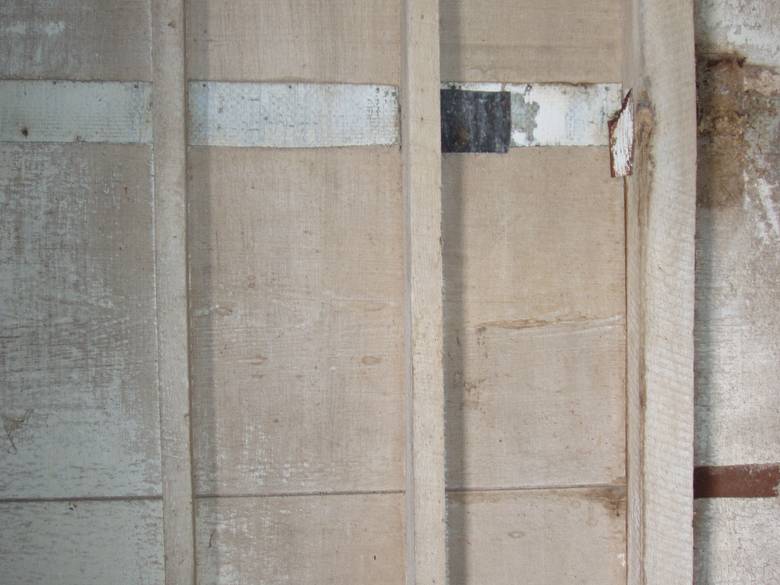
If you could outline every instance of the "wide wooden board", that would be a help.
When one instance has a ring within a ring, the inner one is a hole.
[[[162,505],[159,500],[137,500],[133,501],[72,501],[9,503],[0,503],[0,580],[10,585],[158,585],[163,582]]]
[[[447,406],[447,457],[448,487],[512,487],[574,485],[619,482],[624,479],[624,264],[623,197],[620,183],[610,178],[606,148],[512,149],[508,155],[445,155],[443,166],[443,200]]]
[[[513,585],[519,582],[529,585],[575,583],[583,585],[625,585],[625,492],[623,488],[593,488],[589,489],[448,493],[449,557],[449,582],[453,585]]]
[[[401,22],[401,0],[335,0],[318,2],[279,0],[190,0],[187,5],[187,73],[190,79],[200,80],[249,81],[309,81],[388,84],[398,85],[400,76],[401,50],[400,40]]]
[[[196,490],[202,494],[241,494],[400,489],[403,484],[404,431],[403,314],[403,209],[400,184],[400,155],[397,148],[368,147],[351,149],[297,150],[191,148],[189,195],[190,281],[194,462]]]
[[[0,78],[142,81],[151,81],[151,57],[150,0],[4,0],[0,6],[0,71]]]
[[[573,2],[569,0],[441,0],[441,77],[443,81],[560,82],[611,82],[620,80],[623,4],[620,0],[592,0]]]
[[[149,147],[143,146],[91,145],[4,145],[0,145],[0,380],[0,411],[3,427],[0,439],[0,497],[112,496],[160,494],[159,412],[156,380],[153,228]]]
[[[343,495],[246,498],[225,497],[201,499],[198,504],[196,534],[199,583],[212,585],[275,585],[281,583],[292,583],[300,585],[402,585],[404,580],[403,517],[403,494],[374,494],[370,495]]]

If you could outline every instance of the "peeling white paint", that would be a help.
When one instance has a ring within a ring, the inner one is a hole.
[[[0,81],[0,142],[26,142],[49,143],[80,142],[115,143],[149,143],[152,137],[151,116],[151,84],[139,82],[82,82],[60,81],[9,81]]]
[[[608,144],[607,122],[620,107],[621,86],[617,84],[572,85],[564,84],[526,84],[524,85],[508,85],[507,89],[512,93],[512,146],[604,146]],[[534,119],[524,115],[521,120],[521,112],[530,106],[537,110]]]
[[[611,171],[613,177],[629,176],[632,172],[633,164],[634,134],[633,103],[630,90],[623,101],[619,114],[609,122]]]
[[[189,106],[191,121],[189,128],[189,140],[192,145],[292,148],[305,148],[374,145],[391,145],[398,142],[398,108],[397,89],[392,86],[341,84],[199,82],[189,84]]]
[[[609,144],[608,129],[607,125],[609,120],[621,107],[622,88],[620,84],[587,84],[543,83],[514,84],[495,82],[464,83],[458,82],[444,82],[442,88],[469,91],[493,92],[506,91],[511,93],[512,124],[511,137],[511,147],[543,146],[605,146]]]

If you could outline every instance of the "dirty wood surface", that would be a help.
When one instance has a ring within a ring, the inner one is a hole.
[[[405,476],[406,584],[446,584],[445,465],[445,392],[443,368],[443,303],[440,85],[439,0],[405,0],[403,9],[402,102],[402,153],[405,274],[405,332]]]
[[[626,19],[624,89],[631,89],[635,102],[635,132],[634,173],[626,182],[628,341],[627,347],[628,437],[628,584],[687,585],[693,580],[692,568],[693,360],[694,256],[696,162],[693,10],[692,1],[662,0],[655,2],[632,1]]]
[[[449,556],[449,584],[460,585],[471,583],[516,584],[519,578],[528,585],[547,585],[555,583],[578,583],[584,585],[625,584],[625,487],[556,490],[448,493],[449,551],[460,551]]]
[[[606,148],[569,148],[513,150],[507,155],[444,155],[443,221],[444,229],[447,409],[447,459],[448,487],[502,488],[620,482],[624,480],[624,383],[625,306],[623,201],[621,185],[609,177],[609,157]]]
[[[151,26],[150,0],[87,0],[62,2],[50,0],[4,0],[0,10],[0,53],[3,57],[0,73],[1,79],[43,79],[76,80],[151,81]]]
[[[341,0],[325,2],[291,2],[287,0],[190,0],[187,4],[187,57],[189,78],[196,80],[252,81],[297,81],[347,83],[369,83],[399,85],[401,60],[401,0]]]
[[[159,420],[156,383],[153,217],[150,183],[150,150],[148,146],[91,144],[5,144],[0,145],[0,292],[2,298],[0,352],[0,412],[3,427],[0,436],[0,497],[11,498],[160,495]]]
[[[550,0],[543,2],[532,0],[442,0],[441,5],[441,78],[446,81],[557,82],[585,83],[620,82],[623,26],[623,2],[619,0],[590,0],[575,2],[567,0]]]
[[[41,585],[54,583],[70,585],[155,585],[163,583],[162,506],[159,500],[134,500],[130,501],[57,501],[13,503],[8,502],[0,503],[0,563],[2,583],[18,585]]]
[[[208,498],[199,500],[197,514],[198,575],[201,582],[213,585],[270,585],[284,582],[341,585],[345,583],[379,583],[385,585],[403,585],[404,547],[403,541],[404,499],[403,494],[341,495],[281,497]]]
[[[445,311],[445,372],[447,403],[447,487],[451,497],[464,497],[455,509],[449,505],[448,552],[451,579],[458,583],[510,582],[519,574],[531,582],[564,582],[574,575],[616,585],[625,582],[625,536],[623,519],[565,526],[575,512],[560,502],[556,486],[588,486],[622,490],[625,483],[625,385],[625,247],[622,185],[609,177],[609,155],[607,147],[564,147],[561,137],[591,114],[578,108],[574,115],[560,117],[567,125],[541,147],[510,149],[508,154],[446,154],[442,165]],[[476,83],[511,84],[513,103],[513,146],[535,143],[528,133],[542,111],[563,112],[564,84],[616,82],[620,79],[622,4],[616,1],[577,3],[520,3],[449,0],[441,3],[442,80],[469,87]],[[542,551],[500,533],[509,518],[531,519],[534,507],[548,511]],[[526,104],[519,91],[539,82],[554,82]],[[584,540],[595,564],[566,555]],[[578,143],[607,144],[606,119],[601,141],[597,130]],[[551,566],[539,561],[547,555],[567,561]],[[529,487],[535,487],[531,505],[523,497]],[[501,501],[485,508],[481,501]]]
[[[403,485],[403,210],[400,186],[400,155],[397,148],[286,150],[203,148],[191,149],[189,210],[191,331],[195,484],[199,494],[242,494],[401,489]]]

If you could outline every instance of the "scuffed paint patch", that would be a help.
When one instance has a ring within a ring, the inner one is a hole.
[[[463,91],[456,89],[441,89],[441,138],[442,152],[506,153],[509,147],[511,127],[510,112],[510,94],[506,92]]]
[[[397,89],[392,86],[341,84],[275,83],[249,83],[196,81],[189,84],[189,143],[195,145],[249,147],[308,148],[397,144],[399,135]]]
[[[522,85],[508,85],[507,89],[512,93],[512,145],[517,147],[530,146],[606,146],[608,142],[607,124],[614,111],[620,107],[621,88],[620,84],[592,84],[582,85],[560,84],[526,84]]]
[[[86,142],[127,144],[138,143],[149,143],[152,137],[151,118],[151,84],[139,82],[9,81],[0,81],[0,142],[26,142],[49,143]]]
[[[534,131],[538,125],[536,121],[539,113],[540,107],[539,103],[531,100],[527,101],[523,93],[512,93],[512,124],[514,129],[521,135],[525,135],[530,143],[534,143]]]
[[[487,92],[509,92],[511,96],[511,147],[563,146],[608,146],[608,121],[620,107],[622,92],[621,84],[588,84],[542,83],[515,84],[495,82],[464,83],[456,82],[444,82],[442,89]]]
[[[632,175],[633,169],[634,131],[633,110],[633,103],[630,90],[623,100],[621,109],[608,123],[609,131],[610,153],[611,173],[612,177],[619,177]]]

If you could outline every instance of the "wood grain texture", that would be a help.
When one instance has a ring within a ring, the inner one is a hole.
[[[508,585],[520,582],[530,585],[547,585],[553,583],[576,583],[584,585],[624,585],[625,578],[625,488],[591,488],[589,489],[448,493],[449,561],[449,582],[453,585],[476,585],[485,583]]]
[[[624,263],[623,200],[619,184],[609,177],[609,156],[606,148],[513,149],[509,155],[445,156],[443,163],[443,200],[447,406],[447,487],[515,487],[620,482],[624,477]]]
[[[153,114],[154,136],[155,285],[157,318],[159,405],[160,413],[165,572],[165,585],[195,585],[195,568],[192,458],[191,437],[188,314],[187,154],[184,19],[184,0],[152,0],[152,49],[154,89],[155,93]]]
[[[623,5],[620,0],[591,0],[576,2],[557,0],[541,2],[527,0],[442,0],[441,5],[441,77],[448,81],[555,82],[614,82],[620,79]]]
[[[403,18],[402,114],[404,211],[405,215],[405,320],[406,382],[406,585],[446,585],[445,471],[445,426],[443,352],[443,296],[441,150],[439,30],[439,0],[405,0]]]
[[[397,148],[367,147],[354,149],[308,149],[300,150],[192,148],[189,165],[190,305],[193,382],[193,421],[196,486],[199,494],[240,494],[401,489],[403,484],[403,208],[401,196],[400,154]]]
[[[693,360],[694,250],[696,170],[696,131],[693,13],[691,1],[665,0],[651,2],[633,1],[628,6],[623,87],[632,90],[636,105],[634,174],[626,182],[628,309],[628,545],[629,585],[690,585],[692,577]]]
[[[199,500],[197,518],[198,568],[199,582],[209,585],[260,585],[286,583],[305,585],[337,585],[354,584],[401,585],[403,581],[403,494],[386,494],[382,495],[345,495],[245,498],[220,497]]]
[[[199,80],[252,81],[307,81],[386,84],[398,85],[400,77],[400,46],[401,0],[319,0],[314,2],[303,0],[265,0],[261,3],[250,0],[189,0],[187,7],[187,53],[189,78]]]
[[[159,431],[155,346],[153,216],[150,182],[150,152],[148,146],[78,145],[0,145],[0,341],[0,414],[3,426],[0,438],[0,496],[7,498],[149,495],[160,494]]]
[[[108,583],[119,585],[157,585],[163,582],[162,514],[160,500],[103,501],[0,503],[0,564],[3,582],[15,585],[104,585]]]
[[[780,523],[780,502],[779,498],[755,499],[728,498],[699,500],[695,501],[695,585],[743,585],[780,583],[780,558],[777,553],[780,548],[780,532],[776,529]]]
[[[5,0],[0,7],[0,54],[4,55],[0,68],[0,78],[139,81],[151,81],[151,55],[149,50],[151,39],[149,0]]]

